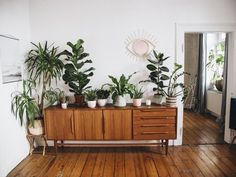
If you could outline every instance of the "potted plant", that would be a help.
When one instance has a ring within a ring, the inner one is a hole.
[[[126,106],[126,100],[124,96],[127,94],[132,94],[132,84],[129,83],[129,81],[134,74],[136,74],[136,72],[135,72],[127,77],[123,74],[121,75],[119,79],[116,78],[110,75],[108,77],[111,79],[112,83],[110,84],[104,84],[109,86],[113,101],[114,104],[115,102],[115,106],[122,107]]]
[[[85,93],[86,101],[87,99],[87,104],[89,108],[95,108],[96,106],[97,91],[98,90],[94,90],[90,89],[92,90],[87,90]]]
[[[216,49],[212,49],[209,51],[208,58],[208,62],[206,66],[207,68],[213,72],[213,75],[211,80],[211,84],[212,84],[214,88],[214,84],[215,86],[218,91],[222,91],[223,89],[223,76],[222,78],[223,73],[224,59],[224,54],[225,46],[224,42],[222,42],[216,45]]]
[[[56,100],[57,91],[52,89],[51,86],[52,81],[54,80],[56,81],[61,78],[62,73],[63,69],[63,63],[60,59],[60,53],[57,52],[58,47],[55,47],[51,45],[49,46],[48,47],[47,40],[43,46],[40,43],[37,45],[33,43],[32,44],[35,48],[29,51],[25,63],[27,67],[27,71],[29,72],[29,77],[31,80],[35,80],[38,86],[36,88],[36,92],[37,92],[39,96],[38,100],[39,108],[39,117],[43,118],[43,110],[45,106],[46,101],[48,102],[47,105],[48,106],[54,103]]]
[[[101,107],[105,106],[107,102],[107,98],[109,97],[110,93],[110,91],[109,90],[101,89],[103,88],[99,89],[98,89],[96,93],[97,97],[97,102],[100,107]]]
[[[140,106],[141,106],[143,96],[144,92],[143,93],[142,88],[138,89],[138,88],[134,86],[132,92],[131,98],[133,99],[133,106],[139,107]]]
[[[175,63],[175,67],[169,78],[169,82],[167,87],[167,91],[163,90],[166,96],[167,96],[166,101],[166,105],[169,106],[173,107],[176,106],[177,96],[181,96],[182,94],[182,101],[186,98],[189,91],[189,86],[182,83],[178,83],[177,81],[179,77],[183,76],[185,74],[190,75],[189,73],[185,72],[177,73],[182,67],[182,65]]]
[[[69,91],[74,92],[75,99],[75,103],[81,107],[84,103],[84,97],[83,92],[90,88],[91,88],[91,86],[87,86],[90,81],[90,77],[93,76],[93,72],[94,68],[92,67],[86,69],[82,69],[85,64],[92,63],[92,60],[86,59],[89,55],[89,54],[84,52],[84,47],[82,46],[84,42],[81,38],[74,44],[70,43],[72,42],[67,42],[67,45],[71,48],[71,52],[67,50],[63,51],[61,54],[66,56],[66,59],[64,59],[68,62],[64,65],[65,71],[62,77],[66,84],[70,87]]]
[[[38,104],[35,98],[32,97],[32,90],[35,89],[36,84],[34,80],[23,80],[23,85],[22,92],[13,92],[12,95],[13,97],[11,103],[11,111],[14,113],[15,117],[20,119],[21,125],[23,124],[24,120],[24,115],[26,118],[26,123],[28,127],[29,133],[36,135],[39,135],[43,133],[43,130],[42,121],[38,120],[36,120],[36,118],[40,113],[39,105]]]
[[[155,103],[157,104],[161,104],[164,95],[164,88],[166,87],[163,82],[169,79],[169,76],[165,74],[170,71],[169,70],[167,67],[163,66],[163,62],[169,58],[170,57],[165,57],[163,53],[157,53],[154,49],[153,52],[154,59],[148,59],[149,63],[146,67],[150,72],[148,77],[150,78],[148,79],[140,82],[149,82],[155,84],[155,86],[153,89],[153,91],[157,93],[154,94]]]
[[[65,95],[65,92],[63,91],[62,90],[59,94],[59,98],[60,104],[62,109],[67,109],[68,101],[69,101],[69,97]]]

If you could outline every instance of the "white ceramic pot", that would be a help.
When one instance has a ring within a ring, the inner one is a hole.
[[[115,104],[115,106],[120,107],[125,107],[126,105],[126,101],[125,97],[124,97],[120,95],[118,96],[117,96]]]
[[[163,99],[163,96],[158,94],[155,94],[154,97],[154,102],[157,104],[161,104]]]
[[[106,105],[107,101],[107,99],[98,99],[97,102],[100,107],[104,107]]]
[[[95,108],[96,106],[96,100],[92,101],[87,101],[87,104],[89,108]]]
[[[67,109],[67,103],[61,103],[61,108],[63,109]]]
[[[142,101],[141,97],[140,99],[133,99],[133,106],[139,107],[140,106],[141,106]]]
[[[43,120],[35,120],[34,123],[34,127],[31,125],[29,125],[28,130],[29,128],[29,133],[33,135],[42,135],[44,133]]]
[[[175,107],[176,106],[177,98],[178,97],[167,97],[166,100],[166,105],[171,107]]]

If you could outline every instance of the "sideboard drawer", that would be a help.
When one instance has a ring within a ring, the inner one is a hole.
[[[140,132],[136,134],[134,134],[134,138],[132,139],[137,140],[153,140],[168,139],[176,139],[176,133],[174,132],[161,132],[163,133],[155,132]]]
[[[175,116],[177,115],[176,110],[177,109],[167,109],[164,108],[160,109],[146,109],[134,110],[133,112],[133,116],[136,117],[141,117],[139,116],[148,117],[157,117],[161,116],[159,117],[168,116]]]
[[[175,124],[176,122],[176,117],[169,117],[171,116],[165,117],[156,117],[144,116],[140,116],[138,117],[134,117],[133,119],[133,123],[134,125],[139,124],[137,125],[148,124],[160,124],[158,123],[163,124],[163,123],[166,124],[164,123]]]

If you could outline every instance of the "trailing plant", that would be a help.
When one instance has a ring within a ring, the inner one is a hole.
[[[24,116],[26,116],[26,120],[28,125],[32,125],[34,128],[34,122],[36,117],[40,114],[40,110],[37,102],[32,96],[32,90],[35,89],[36,85],[36,82],[33,80],[23,80],[23,85],[22,92],[16,92],[12,93],[11,110],[14,115],[15,115],[16,119],[19,118],[20,120],[21,125],[23,124]]]
[[[164,88],[166,87],[163,82],[169,79],[169,76],[165,74],[170,71],[169,70],[165,65],[164,67],[163,62],[169,58],[169,56],[167,57],[165,57],[163,53],[157,53],[154,49],[153,52],[154,59],[149,59],[147,60],[151,63],[146,66],[147,68],[150,72],[148,77],[150,78],[148,79],[140,82],[148,82],[152,83],[156,85],[153,89],[156,93],[156,94],[160,95],[164,95]]]
[[[108,90],[102,89],[98,89],[96,93],[97,95],[97,99],[107,99],[109,97],[110,93],[110,91]]]
[[[136,74],[136,72],[133,73],[127,77],[123,74],[118,78],[120,79],[118,79],[113,76],[109,75],[108,77],[111,79],[112,83],[104,84],[109,86],[113,101],[114,103],[115,101],[118,95],[119,96],[125,96],[123,95],[128,94],[132,95],[132,89],[133,85],[130,83],[129,82],[129,81],[134,74]]]
[[[85,98],[86,96],[87,101],[95,101],[97,97],[97,90],[95,89],[93,90],[92,88],[91,90],[87,90],[85,93]]]
[[[84,42],[81,38],[74,44],[70,43],[72,42],[67,42],[67,44],[71,49],[71,51],[66,50],[61,53],[61,54],[66,56],[66,64],[64,65],[65,71],[62,77],[66,84],[70,87],[69,91],[73,92],[78,95],[82,95],[84,91],[90,88],[91,88],[91,86],[87,86],[90,81],[90,77],[93,76],[93,71],[96,70],[92,67],[87,68],[89,69],[82,69],[85,64],[92,63],[92,60],[88,59],[86,59],[89,55],[90,54],[84,52],[84,47],[82,46]]]
[[[53,80],[57,81],[61,77],[63,68],[63,63],[60,59],[60,53],[57,52],[58,47],[55,47],[51,45],[49,47],[46,41],[43,47],[40,42],[38,45],[37,45],[33,43],[31,44],[36,48],[29,51],[27,58],[25,62],[26,63],[29,74],[29,78],[37,81],[39,83],[38,84],[37,88],[41,88],[40,85],[42,85],[42,89],[39,95],[40,95],[40,102],[39,106],[40,110],[40,116],[43,116],[43,112],[45,95],[47,92],[48,87],[50,87]],[[52,96],[52,90],[49,89],[48,94],[49,92]],[[49,101],[52,98],[50,97]]]
[[[135,85],[132,90],[132,93],[131,98],[135,99],[139,99],[143,98],[144,91],[143,93],[142,88],[138,89]]]

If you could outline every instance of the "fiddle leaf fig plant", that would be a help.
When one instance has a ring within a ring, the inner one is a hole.
[[[65,71],[62,77],[66,84],[70,87],[69,91],[74,93],[78,95],[82,95],[84,91],[92,87],[90,86],[86,86],[88,85],[90,81],[90,77],[93,76],[93,71],[96,69],[92,67],[86,68],[88,69],[83,69],[84,65],[92,63],[92,60],[88,59],[86,59],[89,55],[90,54],[84,52],[84,48],[83,46],[84,40],[80,39],[74,44],[70,43],[72,42],[67,42],[67,44],[71,49],[71,51],[66,50],[61,53],[61,55],[67,56],[65,60],[68,62],[64,65]]]
[[[166,74],[170,71],[169,70],[165,65],[164,67],[163,62],[169,58],[169,56],[167,57],[162,53],[157,53],[154,49],[153,52],[154,59],[148,59],[149,63],[147,66],[146,66],[150,73],[149,74],[149,79],[140,82],[147,82],[152,83],[156,85],[153,89],[153,91],[155,91],[157,95],[163,95],[164,97],[164,88],[168,86],[166,86],[164,85],[164,81],[168,80],[169,78],[170,77]]]

